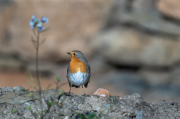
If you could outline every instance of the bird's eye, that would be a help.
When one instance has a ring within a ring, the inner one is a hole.
[[[75,53],[74,54],[75,56]]]

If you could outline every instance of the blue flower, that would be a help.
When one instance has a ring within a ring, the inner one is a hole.
[[[34,23],[35,23],[32,19],[29,23],[29,24],[32,30],[33,28],[34,30]]]
[[[48,18],[47,18],[43,16],[41,19],[41,22],[40,19],[35,17],[35,15],[32,15],[31,19],[29,23],[29,24],[31,28],[32,29],[36,28],[34,27],[38,28],[38,31],[41,32],[43,31],[45,27],[41,24],[46,23],[48,22]]]
[[[42,22],[37,22],[36,25],[36,27],[42,27]]]
[[[38,31],[41,32],[44,30],[44,26],[40,26],[42,27],[38,27]]]
[[[47,18],[43,16],[41,19],[41,20],[43,23],[47,23],[48,22],[48,18]]]
[[[35,18],[34,20],[36,23],[40,21],[39,18]]]
[[[34,22],[35,19],[35,15],[31,15],[33,16],[31,17]]]
[[[36,21],[35,15],[32,15],[31,19],[29,23],[29,24],[32,30],[33,29],[34,29],[35,24],[37,20]]]

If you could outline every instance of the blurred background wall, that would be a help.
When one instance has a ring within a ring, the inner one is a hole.
[[[158,101],[162,99],[168,99],[180,102],[180,16],[180,4],[178,0],[33,0],[29,1],[17,0],[0,0],[0,87],[21,85],[26,88],[30,87],[26,80],[29,80],[28,74],[35,75],[35,50],[32,44],[31,39],[32,32],[29,25],[32,14],[39,18],[42,16],[49,18],[49,22],[44,26],[51,28],[46,32],[41,34],[41,39],[46,38],[46,40],[40,48],[40,69],[42,80],[42,86],[44,90],[49,83],[52,84],[51,88],[55,87],[55,77],[60,76],[62,83],[67,82],[66,75],[67,67],[71,57],[66,53],[73,50],[79,50],[83,52],[87,58],[91,67],[92,73],[90,84],[86,91],[90,95],[98,88],[104,88],[110,91],[111,95],[123,96],[127,94],[131,94],[137,92],[142,93],[145,99],[150,102]],[[77,89],[73,88],[72,91],[77,94],[84,94],[81,88]],[[70,87],[66,83],[61,89],[68,91]]]

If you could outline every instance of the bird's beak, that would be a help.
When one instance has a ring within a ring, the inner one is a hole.
[[[67,54],[71,55],[70,51],[69,53],[68,51]]]

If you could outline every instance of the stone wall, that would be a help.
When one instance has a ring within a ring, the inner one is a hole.
[[[170,67],[179,62],[180,58],[179,50],[180,42],[179,43],[180,28],[178,20],[179,15],[171,12],[172,11],[167,4],[170,4],[174,11],[178,11],[178,4],[176,0],[171,1],[167,0],[163,1],[146,0],[148,1],[138,0],[134,1],[128,0],[95,0],[80,1],[67,0],[55,1],[41,0],[37,1],[33,0],[28,2],[19,0],[14,1],[8,0],[8,2],[2,2],[0,12],[1,12],[0,35],[0,53],[2,63],[5,57],[12,59],[14,58],[21,62],[22,67],[27,67],[28,62],[33,62],[35,51],[31,42],[31,30],[28,23],[33,14],[40,18],[43,15],[49,18],[49,22],[45,27],[51,27],[49,31],[43,34],[42,39],[46,37],[47,39],[40,49],[40,60],[43,61],[54,62],[69,61],[69,58],[66,52],[76,49],[83,51],[86,55],[88,59],[92,59],[97,54],[104,57],[109,62],[111,62],[117,65],[122,65],[156,67]]]

